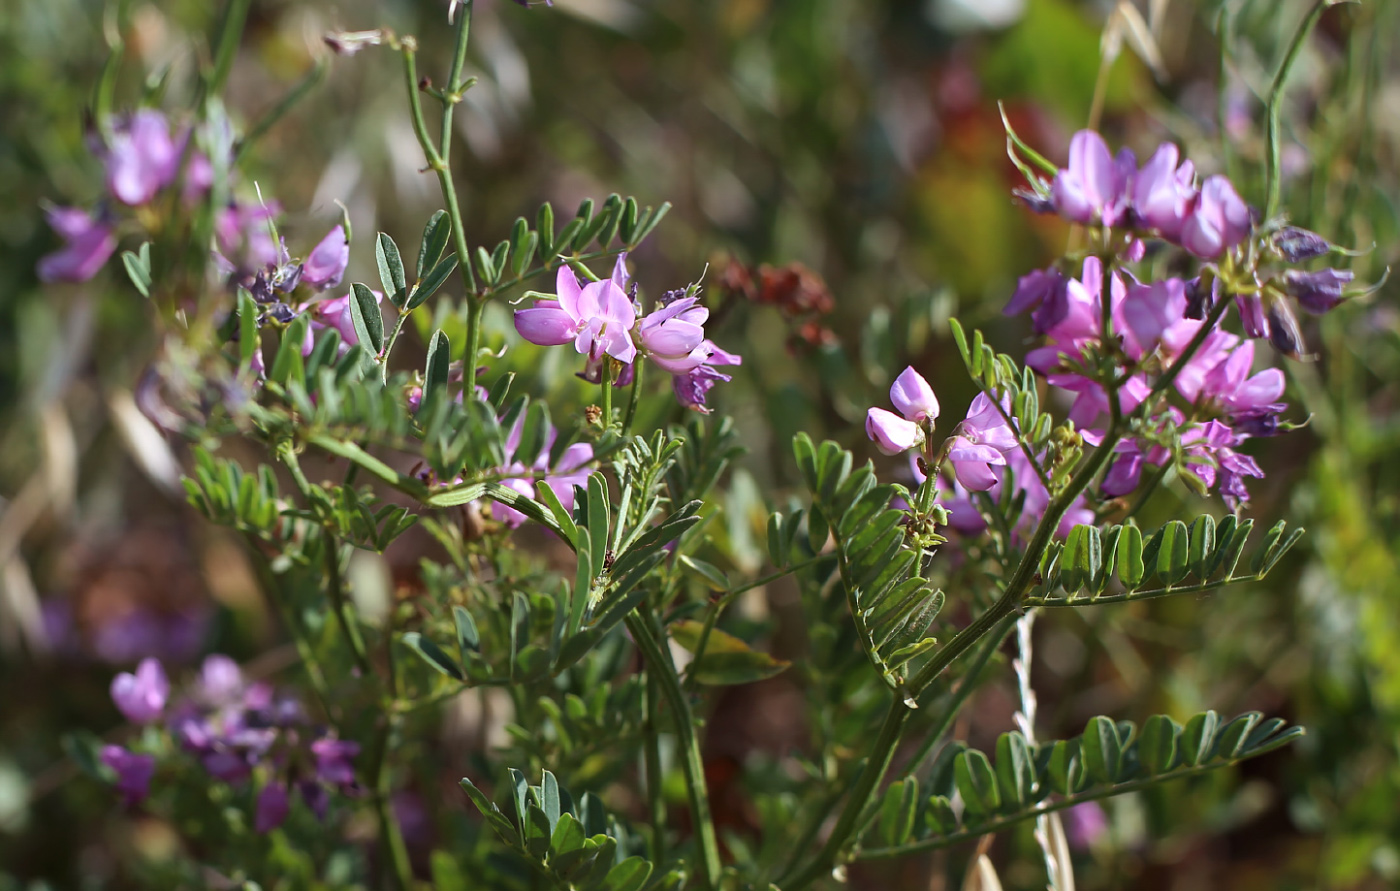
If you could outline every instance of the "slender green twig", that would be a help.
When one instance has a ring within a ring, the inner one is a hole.
[[[635,611],[626,618],[627,628],[642,651],[649,670],[654,671],[662,693],[674,714],[674,724],[682,754],[681,765],[685,778],[699,853],[699,862],[703,889],[717,889],[721,867],[718,844],[711,815],[702,757],[692,709],[669,654],[653,626],[655,620]]]
[[[625,437],[630,435],[635,414],[638,406],[641,390],[643,370],[647,363],[639,361],[633,364],[633,379],[630,389],[628,403],[622,424],[622,435]]]
[[[412,869],[403,837],[392,804],[391,774],[388,768],[388,754],[392,746],[401,718],[400,713],[388,713],[383,716],[383,723],[377,736],[372,758],[370,773],[371,785],[381,842],[388,860],[389,871],[397,891],[409,891],[414,885]]]
[[[367,675],[372,669],[365,645],[351,614],[351,608],[345,593],[340,566],[339,542],[328,530],[324,535],[325,565],[327,593],[333,612],[352,651],[357,666]]]
[[[323,80],[329,66],[323,57],[317,60],[305,77],[287,92],[279,102],[259,119],[234,146],[234,159],[236,163],[246,150],[259,139],[292,108]]]
[[[1293,36],[1272,82],[1266,107],[1267,120],[1265,169],[1266,191],[1265,220],[1273,218],[1278,213],[1281,195],[1281,127],[1282,101],[1288,77],[1300,51],[1308,36],[1314,28],[1324,9],[1333,4],[1337,0],[1317,0],[1296,30]]]
[[[207,79],[201,98],[201,104],[219,93],[228,77],[238,48],[249,9],[251,5],[251,0],[229,0],[220,28],[215,53],[213,67]]]
[[[645,759],[647,792],[652,826],[652,839],[651,860],[658,865],[664,863],[666,855],[665,822],[666,810],[663,792],[663,774],[660,753],[660,728],[658,718],[660,691],[656,676],[657,669],[649,667],[646,671],[646,692],[643,728],[646,738]]]

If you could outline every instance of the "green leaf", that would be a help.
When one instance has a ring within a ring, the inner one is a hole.
[[[968,748],[956,757],[954,765],[954,781],[963,799],[967,812],[977,816],[988,816],[996,812],[1001,805],[996,776],[986,756],[978,750]]]
[[[1082,748],[1086,771],[1091,780],[1100,784],[1111,784],[1116,781],[1121,763],[1122,747],[1116,723],[1105,716],[1097,716],[1090,719],[1082,736]]]
[[[1182,763],[1192,767],[1200,766],[1209,760],[1219,722],[1218,714],[1211,709],[1190,718],[1184,727],[1179,740],[1179,749]]]
[[[552,205],[546,201],[538,210],[536,220],[536,230],[539,236],[539,248],[542,262],[548,267],[552,262],[555,254],[554,219]]]
[[[416,270],[416,280],[421,282],[426,272],[436,265],[445,249],[451,234],[451,224],[450,219],[444,210],[437,210],[431,217],[426,225],[420,245]]]
[[[447,392],[450,361],[450,343],[448,337],[442,329],[438,329],[433,334],[428,344],[427,360],[424,377],[424,384],[421,404],[426,404],[432,395]]]
[[[401,642],[415,652],[436,670],[445,675],[459,681],[465,680],[465,676],[461,668],[453,658],[434,642],[417,632],[406,632],[401,637]]]
[[[912,777],[894,782],[887,788],[882,801],[879,820],[879,835],[887,846],[901,845],[910,838],[913,832],[919,791],[917,778]]]
[[[552,772],[544,770],[542,774],[540,805],[549,821],[551,836],[556,829],[561,813],[560,790],[556,779]]]
[[[730,587],[730,583],[726,575],[715,566],[705,561],[681,555],[679,561],[684,567],[701,578],[715,591],[727,591]]]
[[[595,573],[601,572],[606,563],[609,538],[610,518],[610,506],[608,489],[605,477],[596,471],[589,476],[587,487],[588,494],[586,515],[591,544],[591,564]]]
[[[1210,560],[1215,550],[1215,535],[1216,531],[1214,519],[1208,515],[1201,515],[1191,525],[1188,554],[1188,563],[1190,571],[1203,581],[1208,580]]]
[[[239,324],[239,346],[240,362],[247,364],[253,356],[254,351],[260,348],[257,320],[258,311],[257,306],[250,293],[245,289],[239,287],[237,297]]]
[[[1078,791],[1084,784],[1085,775],[1082,754],[1082,744],[1080,739],[1058,741],[1053,744],[1047,770],[1047,775],[1051,788],[1060,795],[1069,795]]]
[[[1219,733],[1215,756],[1224,760],[1233,760],[1239,755],[1246,739],[1263,716],[1260,712],[1255,711],[1243,714],[1233,719],[1224,726]]]
[[[582,825],[578,821],[572,814],[566,812],[559,815],[550,843],[551,861],[558,855],[582,848],[585,837]]]
[[[480,651],[480,636],[475,622],[470,612],[462,606],[454,606],[452,610],[455,624],[459,649],[464,660],[468,652],[473,653]]]
[[[654,868],[650,862],[638,856],[632,856],[611,867],[598,891],[641,891]]]
[[[1139,761],[1150,776],[1164,773],[1176,767],[1178,739],[1182,730],[1170,717],[1163,715],[1153,715],[1147,719],[1143,726],[1137,749]]]
[[[379,355],[383,349],[384,330],[383,321],[378,300],[372,291],[366,285],[357,282],[352,285],[352,298],[349,302],[352,316],[352,325],[360,345],[372,351],[375,356]]]
[[[1003,802],[1020,808],[1036,800],[1036,773],[1032,753],[1024,736],[1017,731],[1001,733],[996,745],[996,774]]]
[[[376,260],[380,279],[386,294],[394,306],[403,309],[407,301],[408,295],[407,284],[402,259],[397,245],[387,233],[381,232],[377,235],[376,250]]]
[[[141,245],[138,254],[128,250],[122,253],[122,261],[129,278],[138,291],[144,297],[149,298],[152,279],[150,260],[150,242],[146,242]]]
[[[927,803],[926,820],[935,833],[941,835],[950,835],[957,831],[958,823],[956,815],[948,798],[941,796],[932,796]]]
[[[425,277],[421,278],[407,302],[406,309],[411,311],[421,305],[436,292],[457,267],[458,261],[456,254],[452,253],[437,262]]]
[[[1189,532],[1184,523],[1178,520],[1173,520],[1163,527],[1158,534],[1160,542],[1157,558],[1157,572],[1164,584],[1169,587],[1176,584],[1185,578],[1191,569],[1188,552],[1189,542]]]
[[[459,784],[477,809],[487,820],[500,837],[508,843],[514,844],[517,840],[517,833],[515,828],[501,810],[476,787],[469,778],[463,777]]]
[[[776,659],[769,654],[754,650],[741,640],[719,629],[712,629],[708,638],[705,652],[687,668],[687,674],[697,682],[709,686],[719,686],[749,683],[775,676],[790,666],[789,662]],[[680,646],[692,653],[696,651],[703,628],[702,623],[687,619],[673,624],[670,629],[671,636]]]
[[[285,385],[292,381],[305,384],[305,372],[302,351],[309,322],[307,315],[303,314],[297,317],[283,330],[280,344],[271,370],[268,375],[270,380]]]

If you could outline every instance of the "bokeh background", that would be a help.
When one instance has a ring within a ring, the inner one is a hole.
[[[1013,352],[1029,333],[1024,321],[1000,316],[1016,278],[1056,257],[1069,236],[1063,224],[1014,207],[998,101],[1023,137],[1060,161],[1071,133],[1091,122],[1144,157],[1163,139],[1176,140],[1205,172],[1229,172],[1248,200],[1262,204],[1263,98],[1286,43],[1310,3],[1281,0],[1153,0],[1138,5],[1067,0],[560,0],[551,8],[478,0],[469,68],[480,80],[459,114],[457,168],[473,244],[493,243],[546,199],[565,217],[581,199],[618,192],[675,209],[633,260],[638,278],[657,290],[705,277],[720,342],[746,356],[734,383],[716,393],[750,449],[734,476],[721,548],[734,566],[757,568],[763,541],[747,521],[796,483],[787,442],[802,428],[865,451],[860,419],[905,364],[915,364],[956,412],[972,395],[946,331],[953,314]],[[170,857],[183,843],[169,825],[123,811],[111,790],[80,774],[64,751],[68,733],[110,734],[121,722],[106,693],[112,674],[153,653],[179,671],[210,651],[227,652],[274,679],[294,664],[237,545],[197,521],[172,485],[183,451],[148,439],[130,397],[154,345],[148,305],[115,273],[81,286],[39,287],[34,262],[57,244],[41,218],[44,201],[88,205],[101,191],[101,172],[84,138],[85,112],[115,34],[127,47],[115,89],[118,109],[154,95],[166,109],[186,107],[221,4],[48,0],[0,9],[0,679],[0,889],[130,887],[133,862]],[[1080,888],[1390,888],[1400,884],[1400,331],[1395,284],[1304,324],[1312,358],[1286,364],[1296,416],[1310,426],[1255,450],[1268,475],[1249,510],[1263,524],[1285,516],[1310,533],[1267,582],[1211,598],[1054,613],[1040,619],[1035,670],[1045,736],[1077,733],[1089,715],[1260,709],[1308,726],[1304,741],[1231,772],[1110,802],[1107,830],[1076,856]],[[283,206],[289,241],[311,245],[347,206],[362,248],[376,228],[410,245],[439,200],[410,130],[397,57],[381,49],[332,58],[321,39],[328,30],[388,27],[420,37],[420,70],[443,77],[448,49],[447,0],[255,0],[225,99],[231,117],[248,128],[320,64],[325,77],[252,148],[246,172]],[[1371,0],[1327,9],[1300,59],[1283,109],[1285,206],[1294,221],[1365,252],[1351,261],[1359,280],[1378,281],[1400,252],[1400,2]],[[1044,887],[1025,834],[993,848],[1008,888]],[[1004,728],[1007,706],[994,687],[958,730],[986,743]],[[742,698],[715,719],[709,745],[733,753],[724,729]],[[371,252],[354,250],[351,277],[373,278]],[[489,342],[505,342],[509,315],[494,306]],[[931,871],[954,876],[967,852],[953,852]],[[1187,502],[1180,492],[1161,501],[1162,519]]]

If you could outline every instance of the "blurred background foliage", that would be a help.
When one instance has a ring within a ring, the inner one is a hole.
[[[1050,0],[561,0],[552,8],[478,0],[469,69],[480,79],[459,116],[457,165],[473,244],[493,243],[546,199],[565,215],[583,198],[617,193],[676,208],[633,260],[636,276],[655,293],[704,276],[720,342],[744,354],[745,365],[718,398],[750,450],[733,478],[713,547],[715,562],[754,572],[762,562],[762,520],[796,481],[787,442],[801,428],[866,451],[860,417],[906,363],[930,377],[951,416],[973,395],[946,332],[953,313],[1014,353],[1029,331],[999,313],[1017,278],[1059,255],[1068,230],[1013,205],[998,100],[1021,135],[1060,161],[1071,132],[1091,122],[1144,158],[1161,139],[1175,139],[1206,173],[1228,171],[1251,201],[1262,204],[1263,101],[1285,43],[1310,3],[1281,0],[1150,0],[1126,15],[1118,3]],[[132,392],[156,344],[147,305],[119,274],[41,290],[33,267],[56,243],[39,213],[45,202],[91,204],[102,178],[84,137],[85,112],[112,45],[123,44],[114,107],[128,109],[154,93],[166,109],[185,109],[221,3],[48,0],[0,9],[0,545],[0,888],[132,886],[142,861],[158,861],[186,843],[168,825],[122,811],[112,791],[76,774],[60,743],[75,728],[106,734],[120,723],[106,693],[111,675],[149,652],[188,667],[207,651],[232,652],[255,673],[278,677],[294,666],[238,546],[198,523],[173,488],[172,453],[132,420]],[[1110,802],[1109,831],[1078,856],[1081,888],[1386,888],[1400,883],[1400,390],[1400,315],[1390,286],[1305,324],[1315,358],[1287,364],[1291,400],[1310,427],[1257,450],[1269,478],[1250,509],[1262,522],[1285,516],[1311,533],[1268,582],[1212,598],[1051,613],[1041,618],[1035,670],[1047,736],[1074,734],[1089,715],[1260,709],[1309,727],[1304,742],[1229,773]],[[446,70],[446,0],[255,0],[225,100],[229,114],[244,131],[319,64],[327,76],[252,147],[246,172],[282,205],[289,244],[310,246],[347,205],[356,232],[350,278],[373,280],[368,234],[379,228],[410,244],[439,200],[410,130],[397,58],[383,50],[332,58],[320,38],[327,30],[388,27],[420,37],[422,71]],[[1366,251],[1353,261],[1359,279],[1377,281],[1400,252],[1400,2],[1371,0],[1329,8],[1299,62],[1284,111],[1285,205],[1294,222]],[[784,727],[782,679],[729,693],[710,723],[708,751],[740,767],[720,805],[743,823],[743,792],[802,731]],[[444,847],[468,811],[452,784],[465,747],[499,743],[480,714],[470,730],[442,728],[443,778],[418,793]],[[984,747],[1008,724],[1010,672],[1005,667],[958,732]],[[417,585],[413,552],[359,563],[358,588],[403,596]],[[1007,835],[993,850],[1008,888],[1044,886],[1028,831]],[[853,887],[943,887],[922,862],[851,874]],[[497,367],[541,367],[557,382],[570,378],[559,359],[518,343]],[[746,607],[755,621],[775,622],[785,592],[778,585]],[[571,382],[550,393],[557,418],[581,407],[584,392]],[[490,344],[516,343],[505,307],[492,307]],[[957,876],[965,850],[932,862],[934,876]]]

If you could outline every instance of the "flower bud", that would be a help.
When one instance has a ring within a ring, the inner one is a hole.
[[[924,434],[919,425],[883,409],[873,407],[868,410],[866,425],[867,435],[883,454],[893,456],[921,445],[924,440]]]
[[[1354,274],[1349,270],[1328,268],[1314,272],[1291,270],[1286,271],[1283,276],[1284,290],[1297,299],[1300,306],[1307,311],[1314,314],[1320,314],[1330,311],[1344,300],[1344,287],[1353,280]]]
[[[1300,358],[1303,346],[1303,339],[1296,320],[1287,303],[1283,301],[1273,301],[1268,310],[1269,340],[1277,350],[1290,358],[1296,359]]]
[[[1291,263],[1297,263],[1330,253],[1331,245],[1319,235],[1310,231],[1296,227],[1285,227],[1275,234],[1272,241],[1273,247],[1283,259]]]
[[[928,382],[911,367],[907,367],[896,379],[890,388],[890,398],[896,409],[908,420],[918,422],[927,420],[931,422],[938,417],[940,408],[937,398]]]

